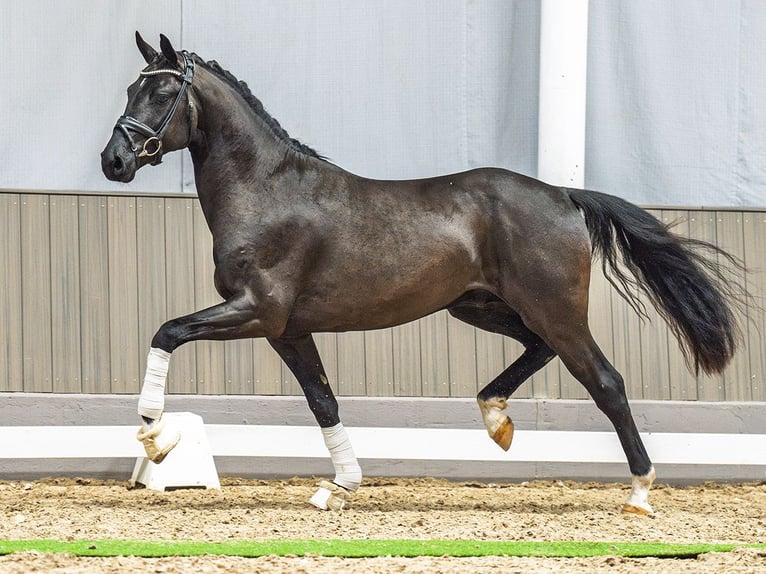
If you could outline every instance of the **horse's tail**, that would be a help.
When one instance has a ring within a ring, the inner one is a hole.
[[[742,336],[732,308],[743,304],[749,296],[737,277],[745,274],[745,266],[737,259],[711,243],[677,236],[669,231],[670,226],[663,224],[646,211],[620,198],[592,191],[568,190],[569,197],[583,213],[591,239],[593,255],[601,257],[604,274],[610,282],[640,315],[646,316],[645,309],[638,296],[636,286],[645,293],[676,336],[687,363],[698,373],[700,369],[709,374],[721,372],[733,356]]]

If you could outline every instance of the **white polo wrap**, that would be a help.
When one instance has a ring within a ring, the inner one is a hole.
[[[330,453],[332,462],[336,472],[334,483],[342,487],[352,491],[357,490],[360,485],[362,477],[362,473],[349,440],[345,429],[341,423],[331,427],[321,429],[325,443]]]
[[[147,360],[147,366],[143,385],[138,404],[138,414],[144,417],[152,419],[159,419],[164,409],[164,399],[166,379],[169,367],[169,362],[171,354],[159,348],[150,348]]]

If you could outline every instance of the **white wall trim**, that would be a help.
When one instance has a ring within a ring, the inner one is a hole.
[[[625,458],[615,432],[555,431],[517,431],[511,448],[507,453],[495,445],[483,430],[356,427],[347,430],[358,459],[532,462],[623,463]],[[135,458],[143,456],[143,449],[135,438],[136,426],[17,426],[0,428],[0,459],[111,458]],[[642,436],[655,464],[732,465],[766,465],[766,434],[682,433],[644,433]],[[265,425],[214,425],[205,426],[213,456],[241,457],[326,458],[328,454],[318,427]]]

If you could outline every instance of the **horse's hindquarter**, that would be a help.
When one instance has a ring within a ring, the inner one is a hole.
[[[500,178],[493,192],[497,194],[497,206],[494,223],[497,227],[493,233],[498,274],[497,283],[503,298],[523,319],[530,328],[544,317],[576,316],[584,322],[587,318],[588,292],[590,279],[591,249],[590,237],[584,219],[569,197],[568,190],[515,174]]]

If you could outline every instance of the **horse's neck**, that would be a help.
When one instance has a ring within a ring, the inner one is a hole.
[[[199,124],[203,134],[203,145],[192,149],[194,162],[203,163],[209,159],[217,161],[229,156],[243,165],[237,167],[261,170],[269,168],[269,164],[280,161],[284,154],[284,147],[266,124],[232,87],[210,74],[205,75],[206,80],[197,93],[202,109]],[[241,171],[243,178],[249,178],[250,174]]]
[[[285,172],[295,167],[294,162],[311,163],[314,169],[332,169],[331,165],[316,158],[298,157],[274,132],[235,91],[221,80],[208,73],[197,91],[200,107],[199,133],[194,137],[189,147],[194,165],[196,186],[200,203],[209,225],[214,234],[231,227],[235,220],[245,213],[251,218],[259,212],[297,203],[303,191],[300,187],[280,185],[278,194],[274,193],[275,183],[273,178],[283,177]]]
[[[198,132],[189,147],[194,165],[196,183],[200,201],[206,214],[224,197],[228,202],[238,199],[233,191],[247,188],[254,192],[253,186],[263,179],[264,175],[272,172],[283,159],[286,151],[281,143],[266,125],[232,88],[210,74],[206,74],[206,80],[197,91],[201,109]]]

